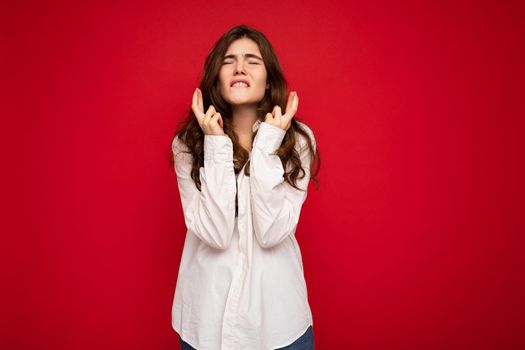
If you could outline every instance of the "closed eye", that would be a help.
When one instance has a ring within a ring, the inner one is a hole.
[[[256,62],[247,62],[250,64],[260,65],[260,63]],[[229,64],[234,63],[230,61],[226,61],[222,63],[225,64]]]

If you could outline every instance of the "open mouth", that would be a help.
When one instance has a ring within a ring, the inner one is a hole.
[[[250,86],[246,83],[242,82],[237,82],[233,84],[232,83],[231,87],[236,88],[247,88]]]

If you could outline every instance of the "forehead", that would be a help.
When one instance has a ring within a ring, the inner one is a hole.
[[[232,54],[237,55],[241,55],[249,53],[260,55],[260,51],[257,43],[252,40],[248,38],[242,38],[236,40],[231,43],[227,50],[226,55]]]

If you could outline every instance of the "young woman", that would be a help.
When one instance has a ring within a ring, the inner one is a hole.
[[[301,253],[295,234],[301,208],[305,200],[310,179],[319,184],[315,177],[319,169],[312,171],[314,160],[319,158],[313,131],[296,117],[299,99],[295,92],[287,93],[287,84],[272,46],[262,33],[243,24],[231,29],[221,37],[207,57],[200,87],[195,90],[188,117],[175,134],[172,144],[174,164],[187,230],[172,308],[172,326],[178,334],[182,349],[215,350],[238,350],[313,349],[313,320],[308,300]]]

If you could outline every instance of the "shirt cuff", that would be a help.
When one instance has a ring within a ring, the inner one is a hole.
[[[280,128],[271,124],[266,122],[262,122],[259,127],[254,144],[254,147],[257,147],[269,153],[274,153],[279,148],[286,133],[286,130]]]
[[[226,135],[210,135],[206,134],[204,137],[204,160],[221,161],[233,162],[233,145],[231,139]]]

